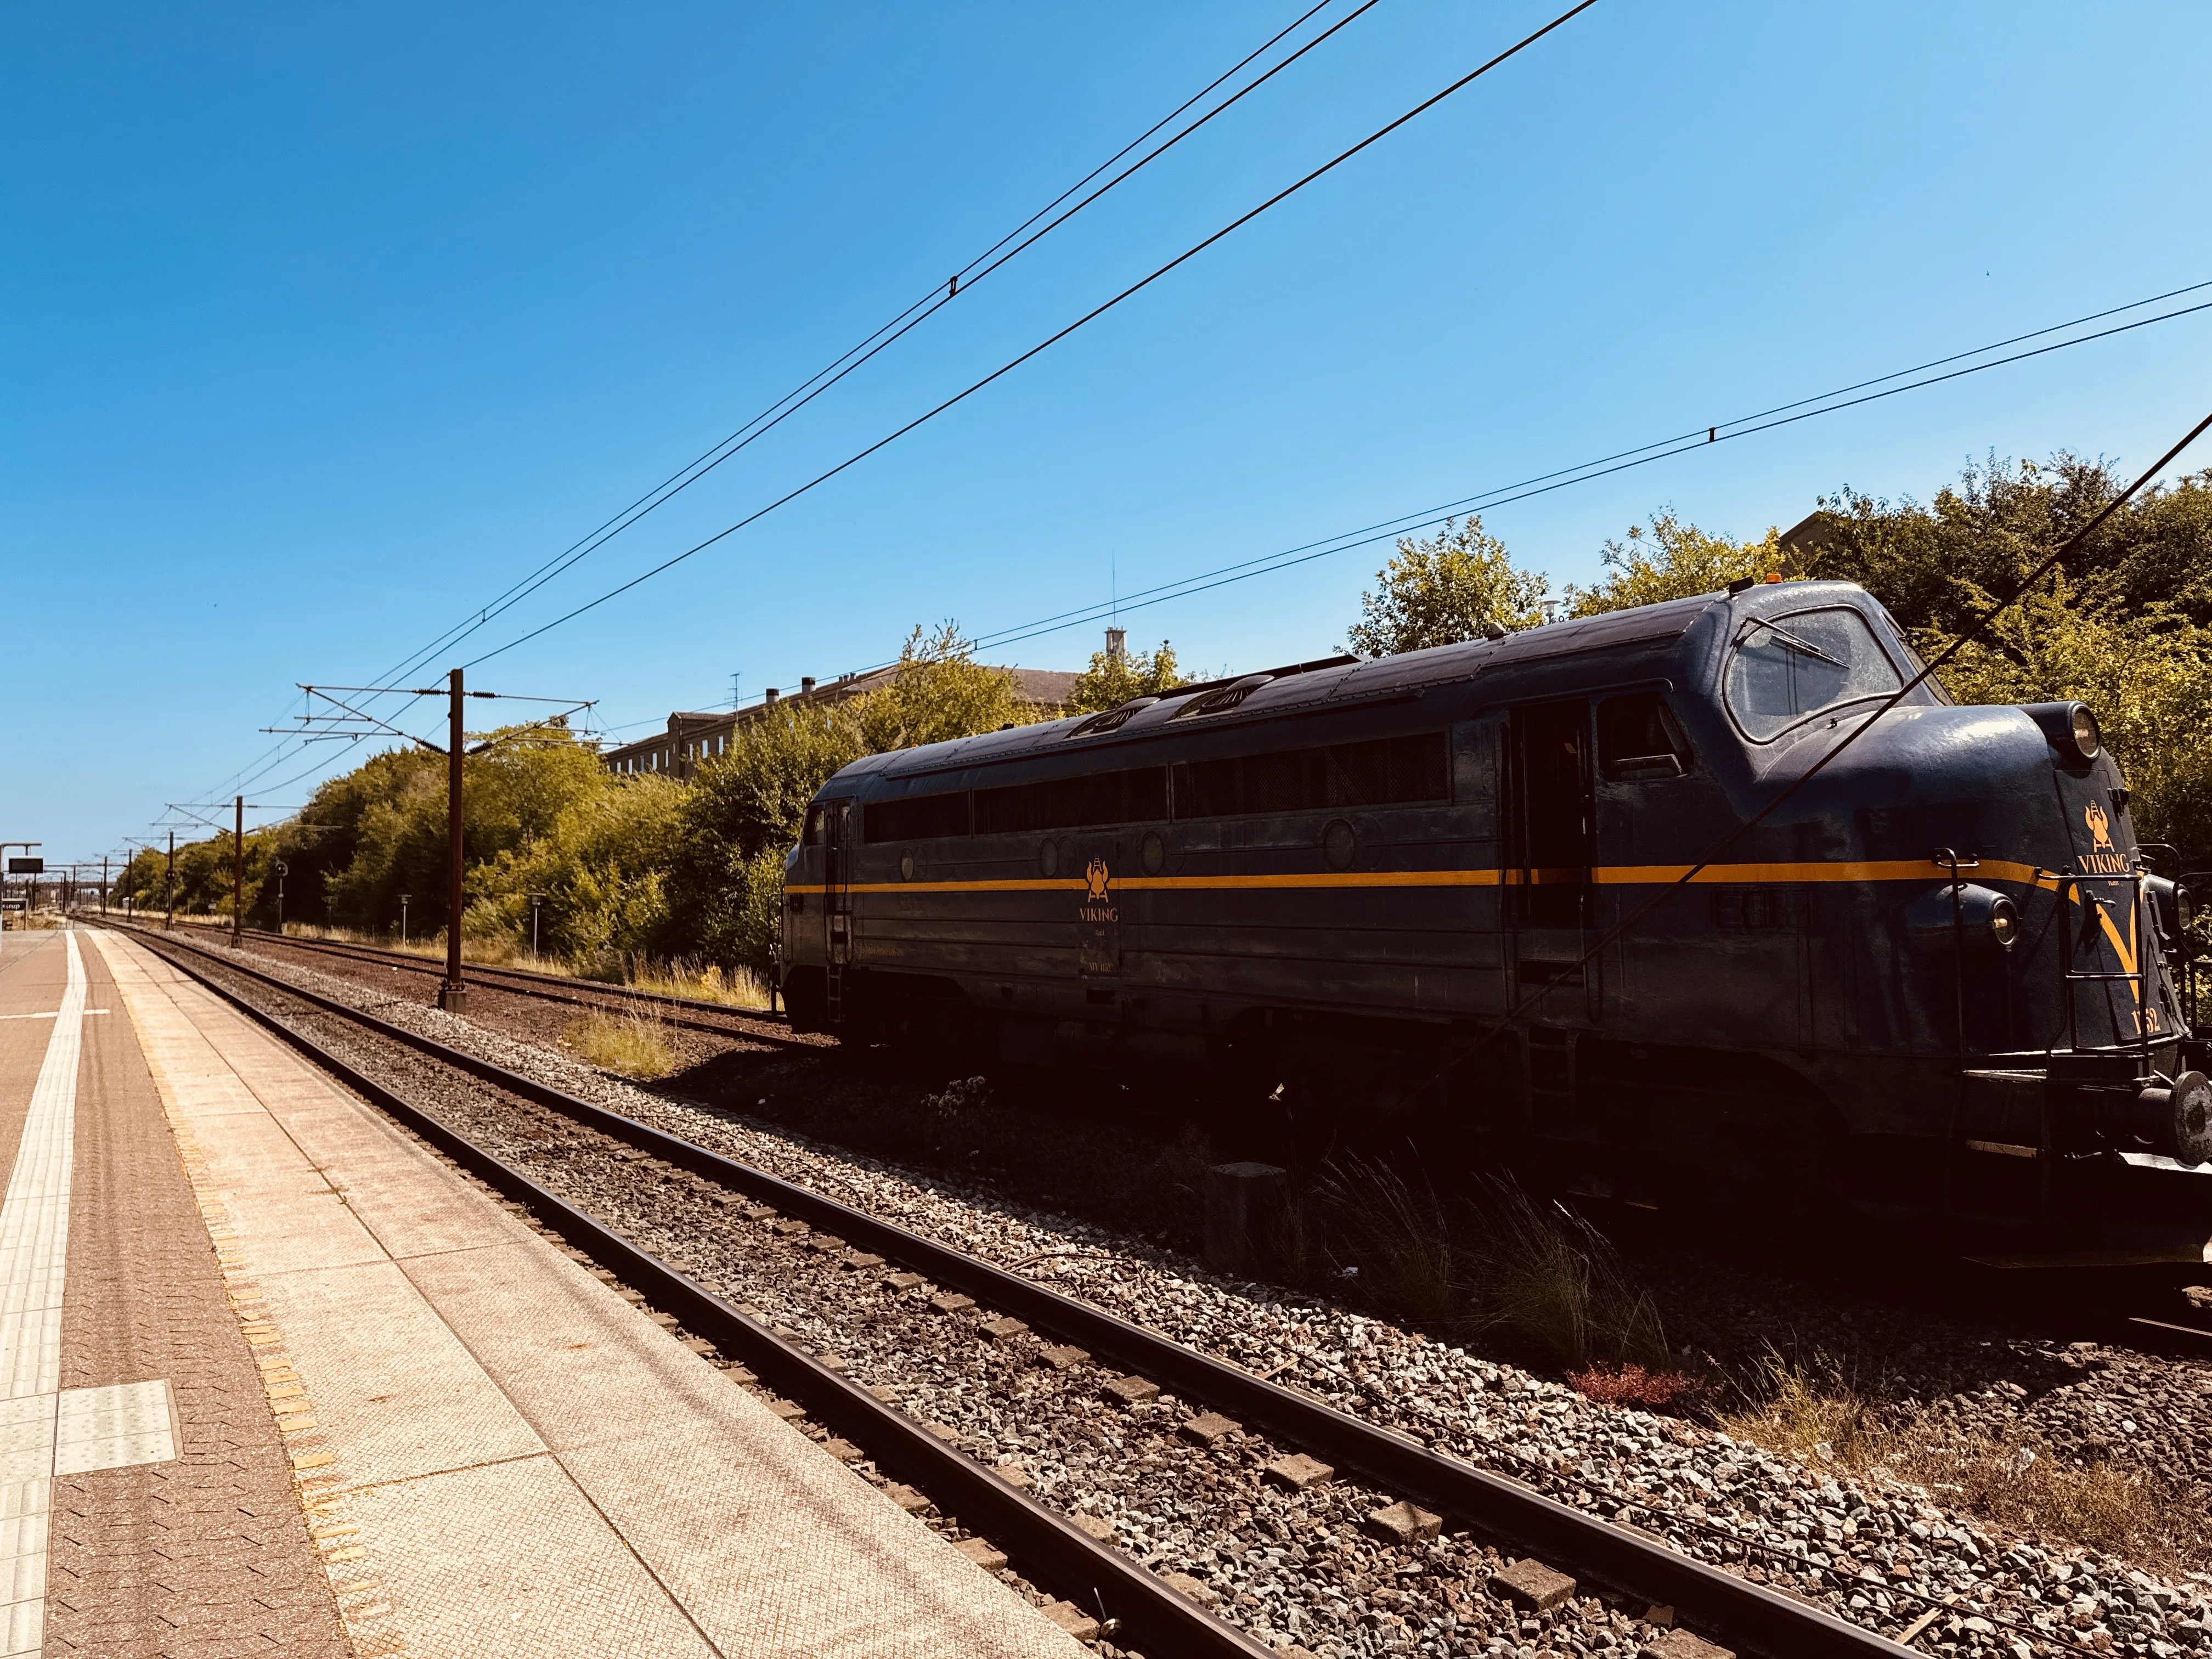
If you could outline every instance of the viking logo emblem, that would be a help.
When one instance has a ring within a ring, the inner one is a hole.
[[[2092,801],[2084,811],[2085,822],[2094,838],[2095,849],[2108,852],[2113,850],[2109,831],[2109,817],[2100,804]]]
[[[1085,874],[1087,902],[1095,904],[1104,904],[1109,899],[1109,872],[1107,862],[1102,858],[1094,857],[1089,860]]]

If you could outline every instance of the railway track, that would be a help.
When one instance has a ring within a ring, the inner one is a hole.
[[[739,1035],[752,1042],[811,1048],[830,1045],[804,1043],[790,1036],[787,1015],[780,1012],[744,1009],[726,1004],[525,969],[469,963],[465,966],[471,987],[581,1008],[650,1007],[669,1025],[720,1036]],[[443,963],[409,953],[345,941],[307,939],[255,930],[245,935],[249,945],[368,963],[435,979],[443,978]]]
[[[132,929],[163,957],[381,1107],[492,1189],[528,1209],[547,1230],[586,1254],[836,1433],[864,1449],[883,1471],[920,1489],[963,1526],[990,1537],[1035,1579],[1101,1615],[1119,1645],[1152,1656],[1261,1654],[1268,1650],[1118,1549],[1109,1547],[695,1277],[561,1194],[374,1073],[406,1068],[363,1064],[299,1027],[329,1018],[344,1028],[339,1047],[402,1048],[405,1063],[457,1074],[773,1212],[787,1222],[904,1268],[1124,1371],[1127,1378],[1205,1406],[1484,1538],[1507,1557],[1539,1560],[1626,1603],[1670,1607],[1684,1627],[1738,1653],[1787,1656],[1897,1654],[1897,1644],[1802,1601],[1746,1581],[1638,1532],[1607,1523],[1520,1483],[1342,1412],[907,1229],[287,982],[198,942]]]
[[[1994,1298],[2032,1326],[2055,1310],[2063,1310],[2073,1327],[2114,1345],[2177,1358],[2212,1358],[2212,1305],[2187,1306],[2169,1286],[2150,1292],[2132,1291],[2115,1305],[2110,1281],[2087,1287],[2061,1285],[2050,1273],[2027,1275],[2054,1282],[1999,1291],[1996,1281],[1973,1279],[1969,1303]],[[577,1007],[653,1006],[669,1025],[711,1035],[742,1036],[748,1042],[816,1052],[836,1050],[836,1043],[795,1039],[785,1030],[759,1029],[786,1026],[786,1016],[529,970],[470,965],[471,983],[495,991]],[[412,954],[345,941],[310,939],[258,931],[246,934],[249,944],[383,965],[431,978],[442,978],[442,964]],[[228,930],[186,924],[202,934],[227,936]]]

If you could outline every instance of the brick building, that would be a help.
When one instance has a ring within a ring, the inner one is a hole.
[[[761,703],[737,710],[671,713],[665,731],[605,753],[602,763],[616,773],[656,773],[688,781],[700,763],[726,753],[737,732],[769,710],[787,702],[827,705],[843,702],[887,684],[898,672],[894,665],[860,674],[844,675],[825,683],[804,676],[798,691],[787,698],[778,688],[767,690]],[[1021,697],[1048,710],[1061,708],[1073,697],[1079,675],[1066,672],[1010,668]]]

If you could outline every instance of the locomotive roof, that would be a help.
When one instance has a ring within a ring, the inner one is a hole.
[[[1745,615],[1767,614],[1821,601],[1850,603],[1864,592],[1852,583],[1796,581],[1755,586],[1739,593],[1716,592],[1529,628],[1494,641],[1480,639],[1370,659],[1334,657],[1182,688],[1135,710],[1113,733],[1118,739],[1164,733],[1195,700],[1258,681],[1227,713],[1200,717],[1207,727],[1387,697],[1394,698],[1504,668],[1675,640],[1717,606]],[[1075,716],[864,757],[840,770],[836,778],[848,781],[872,773],[905,777],[1088,747],[1075,729],[1097,715]]]

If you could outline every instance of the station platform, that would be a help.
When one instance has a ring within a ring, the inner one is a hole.
[[[374,1111],[143,947],[112,932],[0,938],[0,1164],[12,1171],[0,1209],[0,1654],[361,1656],[688,1659],[716,1656],[1079,1659],[1083,1645]]]

